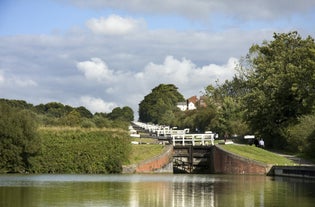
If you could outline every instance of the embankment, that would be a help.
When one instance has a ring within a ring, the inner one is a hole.
[[[163,149],[163,153],[150,159],[141,162],[137,164],[125,166],[123,166],[123,173],[148,173],[161,172],[165,172],[172,173],[172,167],[164,170],[161,170],[172,164],[173,146],[169,145],[166,145],[164,151]]]

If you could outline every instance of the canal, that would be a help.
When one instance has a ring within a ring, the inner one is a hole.
[[[315,181],[311,180],[296,179],[279,177],[273,177],[246,175],[206,175],[182,174],[178,175],[170,174],[132,174],[128,175],[0,175],[0,207],[39,207],[43,206],[48,207],[57,206],[70,207],[91,206],[95,207],[102,206],[122,206],[131,207],[144,206],[157,207],[194,206],[201,207],[224,206],[231,207],[235,206],[248,207],[268,207],[272,206],[279,207],[287,207],[292,206],[307,207],[314,206],[315,202]]]

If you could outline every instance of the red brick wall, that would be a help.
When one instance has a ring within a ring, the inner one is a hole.
[[[241,157],[237,155],[231,153],[224,150],[219,146],[215,146],[213,153],[213,168],[214,172],[212,173],[233,174],[266,174],[270,171],[271,166]]]
[[[166,146],[166,148],[163,154],[159,156],[143,162],[137,165],[135,172],[138,173],[145,173],[154,172],[154,171],[162,168],[168,164],[172,161],[173,148],[170,144],[169,146]]]

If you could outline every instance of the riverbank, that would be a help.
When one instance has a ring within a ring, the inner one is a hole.
[[[215,150],[211,154],[210,162],[213,169],[212,173],[227,174],[268,174],[270,170],[274,166],[297,166],[303,165],[302,163],[306,162],[304,159],[299,159],[293,155],[289,156],[268,151],[264,149],[253,146],[248,145],[232,144],[225,145],[221,143],[215,145]],[[155,155],[155,156],[128,167],[125,166],[123,172],[126,173],[152,173],[159,172],[158,168],[162,169],[166,166],[171,166],[172,160],[169,154],[167,155],[167,159],[164,159],[163,164],[161,164],[161,158],[165,152],[165,150],[159,155]],[[142,145],[143,149],[144,148],[154,145],[152,142],[150,145]],[[172,173],[172,167],[168,167],[168,172]],[[165,164],[165,160],[169,159],[169,165]],[[166,146],[171,147],[170,145],[159,145],[166,147]],[[311,163],[307,162],[308,165],[311,165]]]

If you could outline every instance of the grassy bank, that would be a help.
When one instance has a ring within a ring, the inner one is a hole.
[[[165,146],[161,145],[133,145],[132,148],[128,164],[136,164],[161,154],[162,153]]]
[[[278,165],[294,165],[294,162],[286,158],[279,155],[260,148],[254,146],[246,145],[220,145],[223,149],[243,157],[267,164]]]

